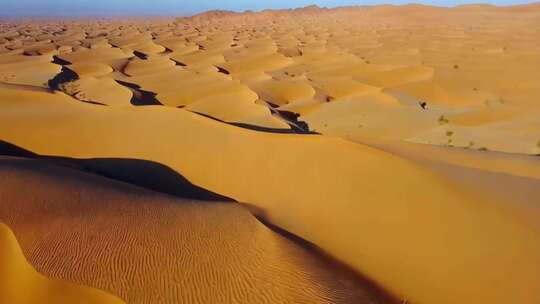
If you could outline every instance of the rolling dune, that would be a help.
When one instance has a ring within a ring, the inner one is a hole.
[[[50,164],[43,161],[12,158],[0,158],[0,193],[4,199],[0,203],[0,218],[8,223],[20,237],[21,246],[36,268],[51,277],[96,287],[122,297],[129,303],[388,303],[389,299],[367,282],[314,254],[303,246],[273,232],[260,223],[238,204],[185,200],[148,191],[122,183]],[[51,290],[65,291],[63,296],[78,303],[117,303],[112,301],[83,302],[85,294],[80,290],[80,298],[67,287],[58,286]],[[20,187],[32,187],[32,192],[19,192]],[[12,236],[4,233],[4,226],[0,226],[1,235]],[[2,292],[8,300],[14,302],[11,296]],[[0,291],[9,289],[0,284]],[[15,283],[11,288],[23,286]],[[1,263],[10,263],[3,258]],[[40,299],[36,292],[34,299]],[[30,301],[20,303],[38,303]]]

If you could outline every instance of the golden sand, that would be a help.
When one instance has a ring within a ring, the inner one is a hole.
[[[536,303],[540,301],[540,227],[538,221],[540,194],[540,123],[540,5],[501,7],[479,5],[444,8],[419,5],[304,9],[251,13],[209,12],[188,18],[136,19],[97,21],[46,21],[1,23],[0,34],[0,140],[40,155],[88,159],[128,159],[162,164],[200,188],[234,199],[242,205],[183,202],[177,205],[164,198],[132,204],[133,194],[120,194],[114,181],[100,181],[108,190],[85,185],[86,203],[61,200],[62,195],[78,195],[71,177],[57,179],[27,170],[5,178],[0,194],[15,198],[9,204],[28,201],[9,191],[23,187],[17,180],[32,180],[33,185],[53,183],[54,187],[35,188],[23,195],[43,198],[57,210],[68,209],[69,218],[76,214],[79,223],[51,211],[56,220],[27,221],[8,204],[0,218],[13,228],[32,265],[49,276],[99,288],[135,303],[160,302],[206,303],[216,299],[228,303],[336,302],[371,303],[356,296],[363,283],[332,285],[333,269],[320,269],[318,253],[300,248],[266,228],[239,206],[246,206],[254,215],[319,247],[327,254],[370,279],[407,303]],[[76,256],[82,262],[69,266],[56,261],[61,255]],[[98,240],[81,247],[70,247],[65,244],[76,238]],[[35,234],[51,222],[58,223],[47,236]],[[111,254],[94,258],[104,265],[91,264],[98,247]],[[41,208],[30,203],[22,209],[31,215]],[[119,230],[117,235],[107,235],[108,226]],[[230,254],[215,256],[206,249]],[[198,269],[198,261],[213,263]],[[76,231],[82,235],[71,236],[64,231]],[[184,260],[183,268],[170,264]],[[118,214],[132,214],[128,221]],[[126,239],[129,246],[115,245]],[[173,233],[182,232],[177,242]],[[374,297],[372,290],[362,294]]]
[[[2,266],[0,269],[0,302],[5,303],[19,303],[23,304],[30,303],[85,303],[89,304],[124,303],[120,299],[94,289],[75,285],[65,282],[51,280],[36,272],[33,268],[26,260],[12,231],[4,224],[0,222],[0,262]],[[70,259],[70,256],[59,257],[59,259]]]

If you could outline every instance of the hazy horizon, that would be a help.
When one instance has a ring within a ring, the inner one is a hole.
[[[189,15],[209,10],[217,9],[237,11],[271,9],[281,9],[301,7],[314,4],[323,7],[332,7],[356,5],[399,4],[415,3],[442,6],[451,6],[475,3],[482,3],[498,5],[511,5],[533,3],[538,1],[499,0],[493,1],[458,1],[454,0],[434,1],[381,1],[325,0],[314,1],[296,0],[276,0],[272,1],[262,0],[257,2],[246,0],[222,1],[196,0],[170,0],[154,1],[132,0],[84,0],[80,1],[58,0],[3,0],[0,16],[9,17],[37,17],[72,16],[76,17],[93,16],[164,16]]]

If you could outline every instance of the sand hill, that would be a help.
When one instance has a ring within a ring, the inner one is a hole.
[[[311,252],[304,245],[274,233],[236,203],[209,202],[180,199],[145,190],[112,180],[53,165],[44,161],[9,158],[1,158],[0,163],[2,201],[0,215],[20,236],[21,246],[37,269],[53,277],[96,287],[118,295],[130,303],[212,303],[216,301],[224,303],[299,303],[387,303],[386,298],[368,282]],[[33,190],[24,193],[19,190],[30,185]],[[11,286],[24,286],[14,280]]]

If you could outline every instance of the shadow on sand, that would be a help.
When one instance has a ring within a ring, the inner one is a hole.
[[[156,98],[157,94],[153,92],[142,90],[140,86],[136,84],[124,81],[116,80],[117,83],[126,87],[131,90],[133,95],[131,100],[131,104],[136,106],[153,105],[162,105],[162,103]]]
[[[244,123],[228,122],[224,121],[220,119],[203,113],[194,111],[189,111],[191,112],[222,123],[246,129],[257,131],[270,133],[289,134],[294,134],[315,135],[319,135],[319,133],[313,131],[309,131],[309,128],[306,123],[304,128],[298,128],[291,124],[289,129],[285,129],[271,128],[254,125]]]
[[[61,86],[62,84],[77,80],[79,79],[78,75],[76,73],[65,67],[62,67],[61,72],[56,75],[51,79],[48,81],[48,85],[51,90],[61,90]]]
[[[218,194],[197,186],[188,181],[187,179],[172,169],[166,166],[156,162],[146,160],[122,158],[101,158],[81,159],[66,157],[40,155],[7,142],[0,140],[0,155],[38,159],[45,160],[55,164],[103,176],[112,179],[128,183],[148,189],[184,198],[209,201],[235,201],[232,199]]]

